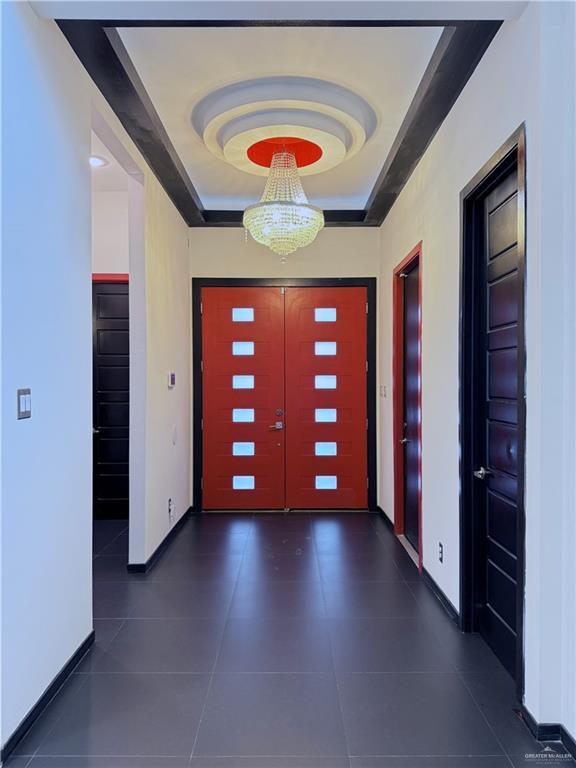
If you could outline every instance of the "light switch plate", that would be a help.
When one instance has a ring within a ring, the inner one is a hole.
[[[17,390],[17,420],[31,418],[31,388],[22,388]]]

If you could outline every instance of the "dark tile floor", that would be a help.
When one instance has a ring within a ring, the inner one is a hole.
[[[208,515],[188,521],[154,570],[146,576],[126,573],[127,531],[123,522],[102,522],[95,527],[94,600],[96,643],[7,763],[13,768],[340,768],[515,768],[552,764],[532,758],[543,750],[514,713],[514,684],[479,636],[462,636],[423,582],[409,557],[379,516],[364,514]]]

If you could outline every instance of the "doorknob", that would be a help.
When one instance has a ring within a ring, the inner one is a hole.
[[[484,480],[487,476],[492,475],[494,475],[492,471],[483,467],[480,467],[480,469],[473,472],[475,478],[482,480]]]
[[[281,421],[276,421],[274,424],[269,426],[269,429],[276,430],[282,430],[283,428],[283,422]]]

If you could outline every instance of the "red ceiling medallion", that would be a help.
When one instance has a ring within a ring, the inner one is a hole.
[[[256,142],[248,148],[247,153],[249,159],[254,163],[263,167],[270,167],[274,153],[283,150],[294,155],[298,168],[302,168],[317,162],[321,158],[323,153],[321,147],[317,144],[308,140],[291,137],[275,137]]]

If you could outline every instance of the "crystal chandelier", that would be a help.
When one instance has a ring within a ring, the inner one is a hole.
[[[267,246],[284,260],[285,256],[312,243],[324,225],[324,217],[321,209],[309,204],[301,183],[294,153],[284,149],[273,154],[269,173],[262,198],[259,203],[249,206],[245,211],[243,217],[243,225],[256,241]]]

